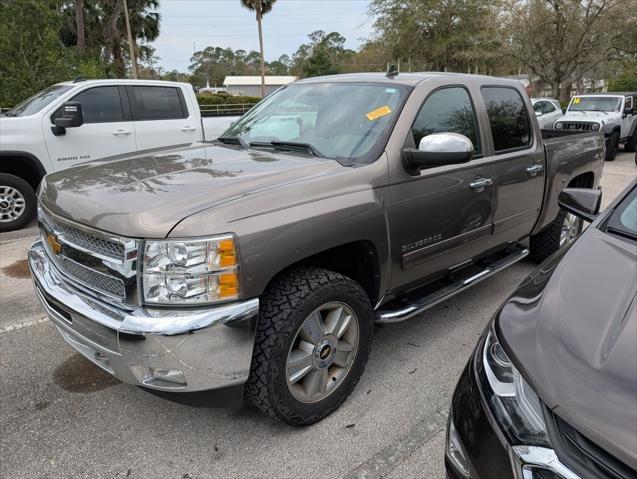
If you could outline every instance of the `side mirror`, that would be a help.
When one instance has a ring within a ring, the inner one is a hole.
[[[53,134],[57,136],[66,134],[66,128],[72,128],[81,126],[84,122],[83,116],[82,107],[80,102],[69,101],[64,103],[62,106],[62,116],[55,118],[52,128]]]
[[[566,188],[558,195],[558,203],[561,208],[578,217],[590,222],[594,221],[600,211],[602,195],[602,191],[598,189],[576,188]]]
[[[631,107],[626,107],[624,110],[624,115],[632,115],[633,113],[633,108]]]
[[[403,150],[402,155],[404,165],[407,171],[413,174],[417,174],[421,169],[454,164],[460,164],[469,162],[473,157],[474,146],[471,141],[466,136],[455,133],[433,133],[421,139],[418,149],[408,148]]]
[[[538,117],[542,116],[543,114],[543,112],[541,111],[535,110],[535,116]]]

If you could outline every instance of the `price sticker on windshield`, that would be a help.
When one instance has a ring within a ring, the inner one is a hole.
[[[576,97],[573,99],[573,103],[575,104],[579,104],[581,100],[581,98],[580,97]]]
[[[390,108],[386,105],[384,106],[376,109],[366,114],[366,118],[367,117],[369,121],[372,121],[392,113],[390,112],[392,112]]]

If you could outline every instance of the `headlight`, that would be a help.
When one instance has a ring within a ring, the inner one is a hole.
[[[594,131],[598,131],[600,129],[600,125],[597,123],[593,123],[591,127],[592,130]]]
[[[563,129],[563,123],[559,122],[558,121],[555,125],[555,129]]]
[[[495,415],[513,445],[529,445],[550,446],[547,430],[544,419],[541,403],[537,395],[512,364],[496,337],[495,333],[492,328],[487,336],[481,356],[482,372],[486,380],[486,387],[490,390],[488,395]]]
[[[177,304],[207,304],[239,298],[239,266],[236,239],[228,235],[202,240],[183,241],[161,240],[147,240],[144,246],[142,288],[145,303],[166,305]]]

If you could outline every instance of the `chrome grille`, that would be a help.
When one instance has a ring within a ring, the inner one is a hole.
[[[67,258],[59,255],[53,255],[54,262],[61,271],[86,287],[98,289],[101,292],[123,299],[126,297],[125,285],[122,280],[96,271]]]
[[[139,303],[137,288],[137,259],[139,240],[121,237],[80,225],[51,214],[41,208],[38,217],[43,243],[53,266],[72,284],[101,300],[122,306],[136,307]]]
[[[592,124],[594,123],[584,122],[562,122],[564,126],[564,129],[570,130],[574,130],[589,131],[592,129]]]
[[[120,261],[124,259],[125,248],[123,244],[98,237],[89,233],[73,227],[54,220],[47,216],[46,220],[57,234],[59,240],[92,252]]]

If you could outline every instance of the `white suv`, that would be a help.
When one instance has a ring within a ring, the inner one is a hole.
[[[610,161],[614,160],[619,150],[619,145],[624,143],[626,152],[634,152],[637,146],[637,92],[610,92],[596,94],[578,95],[573,97],[564,116],[554,124],[555,129],[591,131],[602,131],[606,139],[606,160]]]

